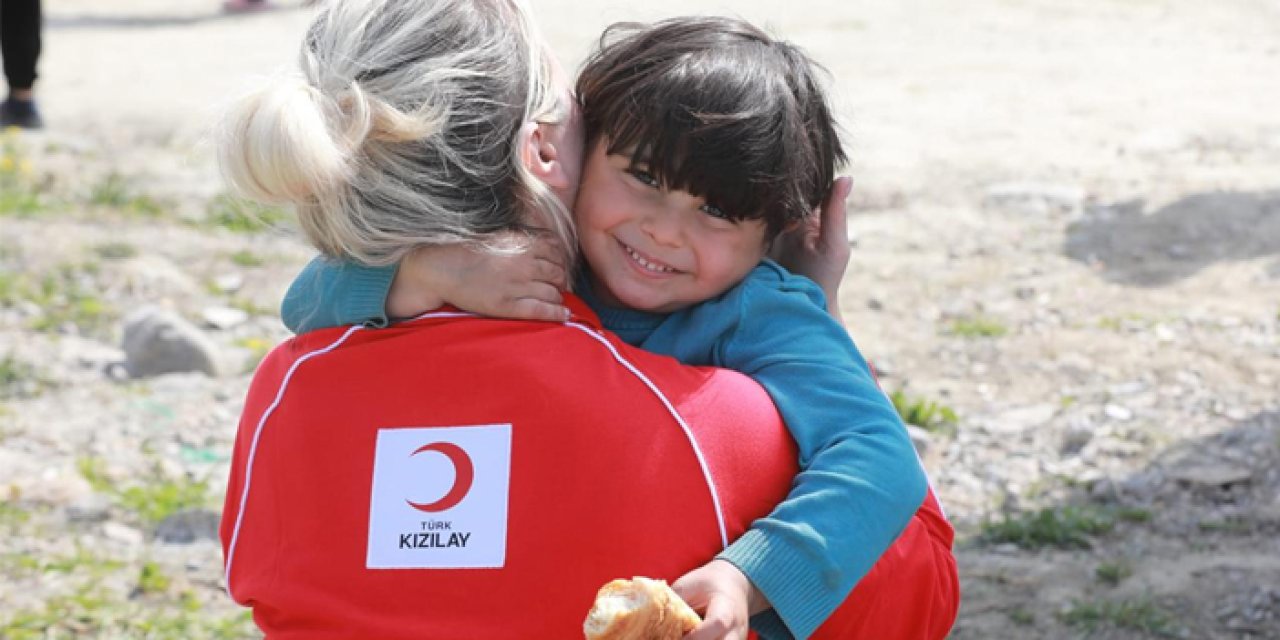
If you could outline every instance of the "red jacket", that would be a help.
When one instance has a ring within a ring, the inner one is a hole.
[[[626,346],[598,329],[594,316],[573,300],[578,315],[570,325],[493,320],[442,312],[382,330],[332,329],[306,334],[279,346],[260,366],[249,393],[237,438],[222,525],[228,589],[236,601],[253,607],[256,623],[272,638],[330,638],[555,639],[581,637],[581,625],[598,587],[616,577],[643,575],[673,580],[705,562],[785,496],[796,470],[794,448],[765,392],[735,372],[691,367]],[[876,638],[941,637],[951,626],[958,602],[950,529],[930,498],[900,540],[817,636],[845,639],[859,629]],[[888,636],[888,624],[908,625]]]

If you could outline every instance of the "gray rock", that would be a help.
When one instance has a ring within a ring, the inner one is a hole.
[[[122,543],[128,546],[140,546],[144,541],[143,533],[137,529],[114,521],[108,521],[103,524],[102,529],[103,536],[108,539]]]
[[[91,523],[104,521],[109,518],[111,501],[103,495],[94,494],[76,499],[64,509],[66,517],[69,522]]]
[[[168,544],[189,544],[201,539],[218,540],[219,514],[212,511],[201,509],[179,511],[159,522],[155,532],[156,538]]]
[[[126,369],[133,378],[151,377],[167,373],[184,372],[201,372],[211,376],[217,376],[217,348],[210,338],[193,325],[171,311],[148,307],[135,312],[125,320],[123,346],[126,356]]]
[[[1060,453],[1064,455],[1073,455],[1078,453],[1093,439],[1093,425],[1085,421],[1073,421],[1063,433],[1062,442],[1060,448]]]
[[[1223,487],[1248,482],[1252,477],[1252,471],[1246,467],[1215,462],[1193,462],[1180,465],[1172,469],[1168,473],[1169,477],[1189,485],[1210,488]]]

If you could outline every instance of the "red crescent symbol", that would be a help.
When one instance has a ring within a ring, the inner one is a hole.
[[[444,455],[448,458],[455,468],[455,477],[454,484],[444,496],[435,502],[423,504],[405,500],[412,507],[423,512],[432,513],[448,510],[459,504],[465,497],[471,488],[474,478],[474,466],[472,460],[464,450],[455,444],[446,442],[435,442],[423,446],[414,451],[411,456],[426,451],[435,451]]]

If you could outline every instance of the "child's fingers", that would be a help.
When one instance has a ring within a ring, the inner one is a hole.
[[[746,637],[746,627],[740,628],[735,623],[732,604],[725,598],[713,595],[709,602],[701,623],[684,636],[684,640],[739,640]]]
[[[542,258],[535,259],[532,277],[533,280],[548,283],[560,289],[568,288],[566,269],[560,263]]]
[[[568,320],[570,315],[568,309],[563,306],[532,298],[521,298],[513,301],[509,307],[510,313],[502,316],[517,319],[552,322],[564,322]]]
[[[831,189],[823,203],[820,215],[819,242],[823,244],[847,243],[847,214],[846,201],[852,189],[852,179],[847,176],[842,176],[834,181]]]

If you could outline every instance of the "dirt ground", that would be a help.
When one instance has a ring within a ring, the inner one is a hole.
[[[948,409],[920,439],[930,474],[957,527],[964,602],[953,638],[1280,638],[1280,141],[1280,4],[1272,0],[1099,0],[1085,3],[1044,0],[676,1],[534,1],[545,35],[572,68],[607,23],[693,13],[738,14],[800,44],[829,70],[851,157],[854,254],[840,300],[860,348],[884,370],[887,388]],[[0,294],[0,359],[24,373],[0,390],[0,506],[1,637],[237,637],[245,620],[145,633],[59,601],[85,572],[54,562],[17,562],[17,557],[60,558],[87,539],[107,540],[97,581],[128,595],[121,611],[186,602],[212,616],[235,615],[218,590],[218,546],[208,534],[182,544],[117,501],[89,509],[145,475],[198,478],[217,494],[247,377],[242,367],[217,378],[170,376],[143,384],[118,379],[119,320],[132,306],[158,302],[194,319],[212,306],[240,307],[250,318],[240,326],[209,331],[234,358],[286,337],[274,314],[285,285],[310,253],[297,239],[278,232],[244,234],[198,224],[222,192],[208,137],[220,107],[255,81],[292,64],[308,13],[294,2],[255,16],[223,16],[216,0],[46,0],[45,50],[37,89],[48,130],[22,135],[5,157],[30,162],[44,209],[19,215],[0,210],[0,272],[18,293]],[[51,327],[31,321],[49,315],[21,278],[68,271],[102,292],[101,327],[73,318]],[[164,588],[144,588],[147,562],[173,578]],[[216,498],[199,514],[216,519]],[[86,460],[107,460],[101,475]]]

